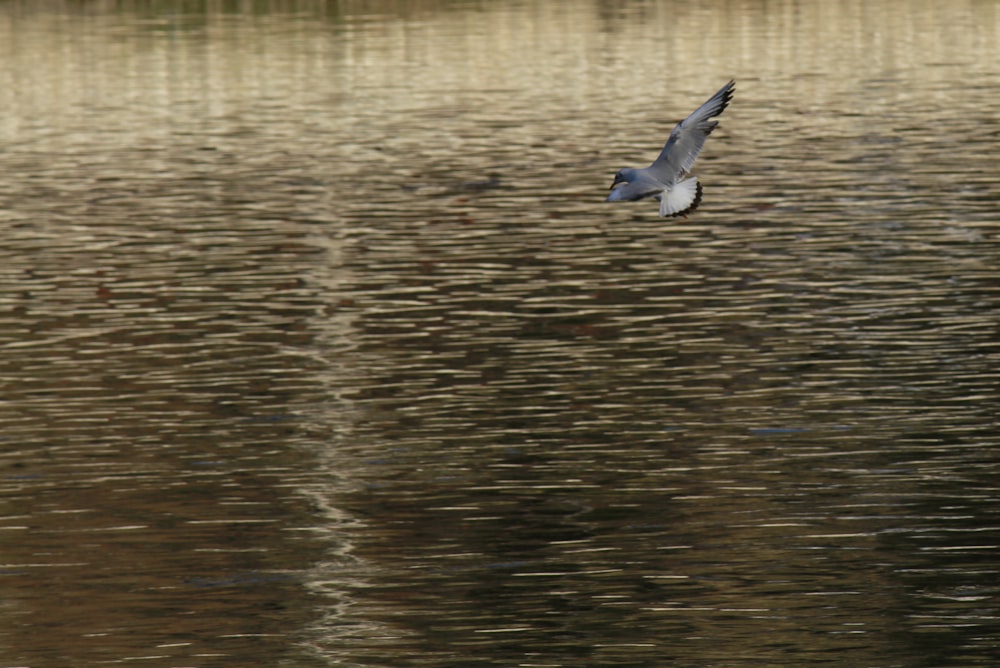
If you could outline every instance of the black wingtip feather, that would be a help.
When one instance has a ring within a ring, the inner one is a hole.
[[[713,117],[717,118],[727,109],[733,98],[735,90],[735,80],[730,80],[719,92],[723,93],[720,107]],[[703,127],[706,137],[710,135],[719,125],[719,120],[707,122]]]
[[[723,88],[724,92],[723,98],[721,106],[717,115],[720,115],[729,105],[733,98],[735,91],[735,80],[730,80]]]

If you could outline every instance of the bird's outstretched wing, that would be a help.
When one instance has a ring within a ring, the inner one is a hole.
[[[656,179],[665,184],[673,183],[689,172],[703,148],[707,138],[719,123],[710,119],[720,115],[726,108],[733,97],[735,82],[730,81],[688,117],[675,127],[659,155],[648,169]]]

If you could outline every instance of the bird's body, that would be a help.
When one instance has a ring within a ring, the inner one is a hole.
[[[660,201],[660,215],[666,217],[687,215],[695,210],[701,202],[702,188],[696,177],[689,174],[709,135],[718,126],[718,120],[712,120],[724,111],[733,97],[735,82],[731,81],[674,128],[656,160],[647,168],[623,168],[616,173],[607,201],[633,201],[652,197]]]

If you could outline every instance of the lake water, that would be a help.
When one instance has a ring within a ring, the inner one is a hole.
[[[0,667],[139,666],[502,666],[996,666],[1000,660],[1000,268],[1000,8],[995,3],[922,1],[494,2],[109,3],[0,2]],[[673,125],[732,77],[738,91],[695,169],[706,189],[701,210],[687,219],[659,219],[654,202],[604,204],[614,171],[652,161]]]

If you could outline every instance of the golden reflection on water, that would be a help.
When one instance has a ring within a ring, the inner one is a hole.
[[[1,654],[11,662],[265,663],[283,665],[802,665],[832,658],[842,664],[989,665],[996,635],[996,418],[997,114],[998,11],[991,3],[857,2],[544,3],[270,3],[251,13],[162,11],[155,5],[4,4],[0,13],[0,260],[5,312],[0,316],[3,534]],[[602,204],[610,173],[654,156],[673,122],[731,76],[739,81],[736,100],[698,165],[707,201],[694,219],[666,224],[645,208]]]

